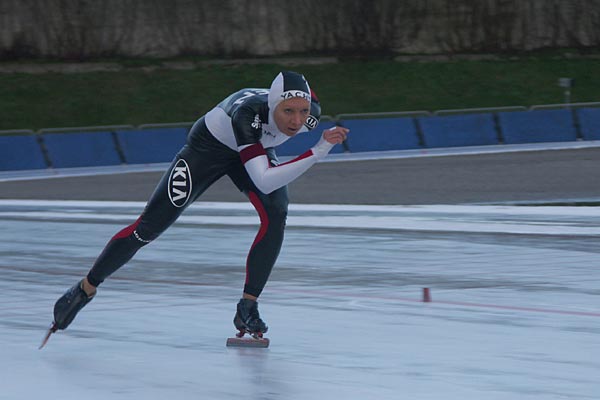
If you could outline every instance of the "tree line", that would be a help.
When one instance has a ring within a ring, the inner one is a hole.
[[[101,57],[159,57],[196,56],[238,57],[277,56],[291,54],[335,55],[484,53],[521,52],[549,48],[571,48],[592,49],[600,46],[600,0],[292,0],[62,0],[3,0],[0,4],[0,55],[1,59],[32,58],[85,59]]]

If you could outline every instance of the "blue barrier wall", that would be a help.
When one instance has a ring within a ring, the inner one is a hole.
[[[420,148],[419,139],[413,118],[405,117],[401,118],[359,119],[340,120],[340,125],[350,129],[347,139],[347,144],[350,151],[357,152],[395,150],[413,149]]]
[[[578,116],[580,127],[581,133],[584,140],[600,140],[600,108],[583,108],[576,111]]]
[[[573,120],[571,111],[566,109],[552,109],[550,110],[520,111],[516,112],[504,112],[498,113],[504,143],[509,144],[547,142],[556,142],[573,141],[577,140],[577,135]]]
[[[348,127],[351,131],[345,144],[335,146],[330,153],[378,151],[429,148],[498,144],[498,137],[506,144],[577,141],[577,128],[584,140],[600,140],[600,108],[589,107],[572,109],[548,109],[528,111],[497,112],[497,127],[492,113],[441,115],[426,117],[395,117],[364,119],[341,119],[339,124]],[[130,164],[141,164],[170,162],[186,141],[188,127],[121,130],[114,133],[106,131],[83,131],[71,133],[44,132],[41,136],[21,135],[12,132],[0,137],[0,171],[47,168],[43,147],[52,166],[59,168],[114,165],[124,162]],[[315,130],[297,135],[276,148],[279,156],[295,156],[301,154],[316,144],[324,130],[336,125],[333,121],[321,122]],[[422,137],[420,141],[416,120],[420,126]],[[575,127],[574,112],[580,125]],[[38,137],[42,139],[42,147],[38,142]]]
[[[176,154],[186,142],[188,128],[162,128],[158,129],[130,130],[116,132],[118,141],[127,164],[140,164],[166,162],[170,162],[174,158]]]
[[[37,141],[35,136],[31,135],[21,135],[17,136],[0,136],[0,170],[4,171],[38,169],[47,168],[46,162],[43,155],[41,148]]]
[[[421,117],[418,118],[423,136],[424,145],[429,148],[438,147],[449,147],[466,146],[489,145],[498,144],[498,138],[492,113],[482,113],[480,114],[450,115],[443,116]]]
[[[56,168],[81,167],[92,166],[115,165],[122,164],[115,146],[114,141],[110,132],[78,132],[76,133],[43,133],[42,137],[52,164]]]
[[[296,156],[301,154],[308,150],[312,147],[320,140],[323,130],[328,129],[336,125],[332,122],[326,121],[327,122],[322,122],[313,130],[298,134],[275,148],[277,156]],[[340,153],[344,151],[343,146],[341,145],[336,145],[331,151],[330,153]]]

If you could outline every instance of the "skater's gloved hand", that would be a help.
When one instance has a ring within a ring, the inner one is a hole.
[[[335,145],[336,144],[341,144],[344,140],[345,142],[349,129],[339,126],[336,126],[324,131],[320,140],[311,150],[318,160],[323,160],[326,156]]]

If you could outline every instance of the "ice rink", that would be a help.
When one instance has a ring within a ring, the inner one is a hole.
[[[0,205],[0,399],[240,399],[489,399],[599,399],[600,395],[600,277],[599,269],[600,207],[439,206],[379,206],[291,205],[283,250],[261,299],[260,312],[269,326],[269,349],[226,348],[225,340],[234,333],[232,318],[244,279],[245,256],[257,231],[258,219],[246,203],[198,203],[190,207],[169,231],[138,253],[135,259],[109,279],[69,328],[53,335],[45,349],[37,349],[52,318],[52,305],[62,293],[84,275],[109,238],[123,226],[134,221],[144,205],[139,202],[109,202],[1,200]],[[422,288],[429,288],[433,302],[422,302]]]

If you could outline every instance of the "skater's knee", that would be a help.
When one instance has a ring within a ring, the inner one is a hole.
[[[270,220],[277,223],[285,223],[288,213],[288,204],[287,195],[284,193],[273,196],[270,196],[265,203],[265,208]]]
[[[120,239],[128,239],[135,243],[140,247],[145,245],[151,242],[159,236],[161,232],[157,230],[153,229],[146,224],[142,223],[141,216],[136,222],[128,226],[117,233],[113,238],[113,240]]]
[[[132,232],[132,237],[139,242],[141,246],[145,246],[157,238],[161,233],[148,229],[144,229],[143,227],[139,227]]]
[[[287,218],[288,212],[287,204],[280,204],[276,203],[269,206],[267,212],[269,216],[271,221],[274,222],[285,223]]]

